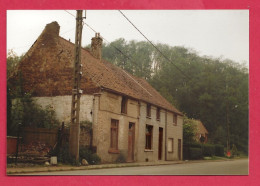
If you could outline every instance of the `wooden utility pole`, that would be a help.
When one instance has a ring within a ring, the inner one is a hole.
[[[82,74],[81,69],[82,65],[81,64],[81,45],[82,31],[83,23],[82,10],[77,10],[76,23],[75,45],[75,52],[74,71],[73,84],[72,95],[71,116],[70,133],[69,144],[69,148],[70,156],[78,162],[79,158],[79,146],[80,126],[79,121],[80,103],[80,99],[81,95],[83,92],[80,88],[80,82]]]

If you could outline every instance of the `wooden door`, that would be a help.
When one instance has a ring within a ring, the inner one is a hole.
[[[181,139],[178,139],[178,159],[181,160],[181,154],[182,150],[181,143]]]
[[[135,137],[135,124],[130,122],[129,124],[128,137],[128,155],[127,162],[133,162],[134,160],[134,143],[135,139],[134,141]]]
[[[158,160],[161,160],[162,158],[162,154],[163,140],[163,128],[159,127],[159,135],[158,150]]]

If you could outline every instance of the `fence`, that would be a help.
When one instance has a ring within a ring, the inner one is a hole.
[[[53,147],[57,142],[58,136],[58,128],[53,129],[39,128],[23,128],[22,136],[23,138],[23,142],[24,144],[28,144],[35,141],[39,141],[49,145]],[[84,127],[81,127],[80,136],[80,142],[79,140],[80,145],[86,146],[90,146],[91,142],[91,134],[88,128]],[[63,139],[64,141],[68,141],[69,131],[67,128],[64,132],[64,136],[65,134],[67,139]]]
[[[29,128],[25,127],[27,128],[23,128],[22,136],[23,138],[23,142],[24,144],[28,144],[35,141],[43,142],[49,145],[54,146],[56,144],[58,135],[58,128],[53,129],[39,128]]]

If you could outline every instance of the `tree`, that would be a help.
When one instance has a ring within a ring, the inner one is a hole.
[[[35,103],[31,96],[29,92],[24,92],[22,84],[22,73],[19,71],[17,71],[18,77],[17,81],[8,81],[13,72],[17,70],[16,67],[18,66],[22,56],[17,56],[13,51],[9,51],[7,58],[7,135],[16,135],[19,123],[26,127],[37,127],[50,128],[58,126],[58,120],[56,119],[56,115],[53,109],[49,105],[45,108],[41,108],[40,106]]]
[[[196,134],[196,124],[194,120],[192,119],[190,119],[186,117],[184,117],[183,126],[183,144],[185,145],[189,145],[196,142],[195,138]]]

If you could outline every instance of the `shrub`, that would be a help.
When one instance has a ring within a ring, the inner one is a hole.
[[[214,156],[215,154],[215,146],[211,144],[206,144],[202,145],[202,148],[203,156]]]
[[[193,160],[196,159],[201,159],[202,157],[202,152],[201,148],[189,148],[189,152],[190,158],[188,158]]]
[[[82,161],[82,159],[86,159],[88,163],[92,165],[99,164],[101,162],[101,158],[95,153],[92,152],[89,148],[85,147],[81,146],[83,147],[80,147],[79,152],[80,161]]]
[[[189,148],[187,146],[183,145],[183,159],[186,160],[190,159],[189,156]]]
[[[125,163],[126,161],[126,160],[125,156],[121,153],[120,153],[117,158],[116,161],[116,163]]]
[[[101,161],[100,157],[96,154],[94,153],[86,147],[80,147],[79,151],[79,162],[76,161],[74,158],[70,157],[69,148],[69,144],[65,144],[60,150],[58,154],[58,162],[64,163],[68,164],[67,163],[74,165],[79,165],[79,163],[80,161],[81,163],[82,159],[86,159],[87,160],[89,164],[93,165],[95,164],[99,164]]]
[[[199,143],[193,143],[189,145],[191,146],[189,147],[196,148],[202,148],[202,145]]]
[[[58,161],[58,162],[65,163],[72,163],[73,161],[70,156],[69,153],[69,145],[67,144],[65,144],[60,150],[57,157]]]
[[[219,144],[216,144],[215,147],[215,155],[218,156],[224,156],[224,146]]]

